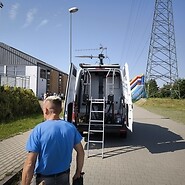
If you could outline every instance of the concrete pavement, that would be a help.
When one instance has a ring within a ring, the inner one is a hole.
[[[2,184],[8,179],[15,174],[22,168],[23,164],[23,162],[26,156],[25,145],[27,139],[29,134],[29,132],[27,132],[10,138],[2,141],[0,143],[0,185]]]
[[[128,133],[127,139],[122,139],[116,135],[106,135],[105,140],[104,159],[101,158],[101,150],[98,146],[94,145],[93,153],[91,157],[85,159],[84,169],[85,173],[84,178],[84,185],[185,185],[185,125],[180,124],[168,119],[145,110],[134,105],[134,133]],[[6,175],[9,175],[21,168],[26,154],[24,148],[29,132],[25,133],[0,142],[0,184],[3,184],[3,180]],[[71,170],[71,176],[74,172],[75,168],[75,154],[74,152]],[[86,148],[86,142],[83,141],[84,148]]]

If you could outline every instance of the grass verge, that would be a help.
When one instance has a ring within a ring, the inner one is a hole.
[[[43,115],[41,114],[37,115],[35,115],[25,118],[24,118],[14,121],[2,124],[0,124],[0,140],[6,139],[15,135],[19,134],[23,132],[25,132],[31,129],[39,123],[43,121]]]
[[[151,98],[147,99],[142,99],[136,102],[135,104],[144,108],[150,111],[163,116],[165,117],[173,120],[180,123],[185,124],[185,99],[176,99],[158,98]]]

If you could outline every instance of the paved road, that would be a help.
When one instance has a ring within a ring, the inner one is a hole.
[[[126,140],[118,137],[106,137],[105,146],[105,159],[102,160],[100,157],[94,157],[86,159],[84,170],[86,172],[85,179],[85,184],[90,185],[165,185],[185,185],[185,126],[149,112],[141,108],[134,106],[134,133],[129,133],[129,134]]]
[[[85,159],[84,172],[85,170],[84,183],[86,185],[185,185],[185,125],[175,123],[175,122],[168,119],[149,112],[139,107],[134,106],[134,133],[129,133],[127,139],[120,139],[120,137],[115,135],[106,135],[105,142],[104,159],[101,158],[101,150],[94,146],[93,153],[91,157]],[[22,165],[24,158],[24,145],[29,133],[28,131],[22,135],[17,136],[4,141],[0,142],[0,179],[2,179],[5,173],[10,173],[12,169]],[[71,169],[71,174],[74,174],[75,164],[73,161]],[[83,142],[85,149],[86,147],[86,141]],[[75,159],[75,155],[73,155],[73,160]],[[9,164],[9,167],[8,167],[4,164]],[[0,181],[1,185],[3,181]]]

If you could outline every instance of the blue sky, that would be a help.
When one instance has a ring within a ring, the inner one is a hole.
[[[68,9],[74,6],[78,7],[79,11],[73,14],[73,45],[72,58],[73,62],[77,67],[79,63],[96,63],[98,59],[85,59],[74,57],[80,55],[98,55],[100,50],[94,50],[102,46],[108,48],[104,54],[109,57],[103,61],[106,63],[119,63],[122,67],[126,61],[129,66],[130,74],[130,78],[134,78],[136,75],[145,74],[149,47],[155,0],[54,0],[32,0],[28,1],[22,0],[0,0],[5,5],[0,11],[0,41],[50,64],[67,73],[69,66],[69,23],[70,17]],[[173,8],[177,54],[179,77],[185,79],[185,20],[185,0],[173,0]]]

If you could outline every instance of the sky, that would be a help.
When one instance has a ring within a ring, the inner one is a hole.
[[[69,8],[74,7],[78,7],[78,12],[72,14],[72,62],[78,67],[80,63],[86,63],[95,64],[99,60],[95,59],[80,58],[75,56],[83,56],[90,55],[97,56],[101,52],[100,47],[108,48],[104,50],[105,57],[104,63],[112,64],[119,63],[122,67],[127,62],[129,67],[130,77],[131,79],[138,75],[145,74],[146,70],[149,48],[154,10],[155,0],[53,0],[6,0],[0,0],[4,6],[0,10],[0,41],[41,60],[57,68],[66,73],[69,71],[70,45],[70,17]],[[185,78],[185,17],[185,0],[173,0],[173,9],[175,32],[177,54],[178,72],[180,78]]]

